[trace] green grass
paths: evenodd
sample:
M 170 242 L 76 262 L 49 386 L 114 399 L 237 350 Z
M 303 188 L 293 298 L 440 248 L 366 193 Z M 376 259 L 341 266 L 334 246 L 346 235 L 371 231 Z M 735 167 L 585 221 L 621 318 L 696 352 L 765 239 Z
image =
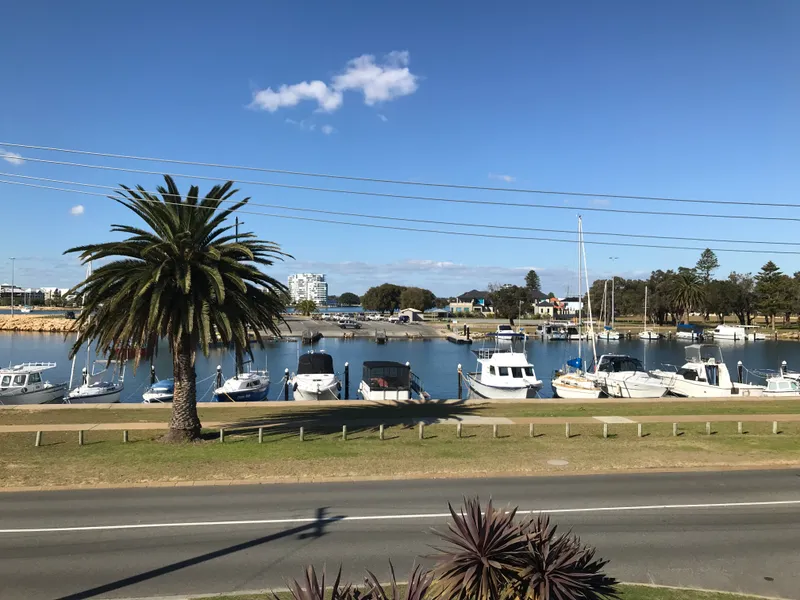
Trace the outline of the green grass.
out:
M 516 417 L 567 417 L 608 415 L 631 416 L 754 414 L 796 414 L 800 408 L 800 400 L 759 401 L 745 400 L 712 402 L 689 402 L 675 401 L 653 402 L 609 402 L 585 404 L 538 403 L 470 404 L 404 404 L 392 406 L 342 403 L 334 406 L 303 406 L 290 403 L 269 403 L 256 407 L 237 407 L 232 405 L 200 406 L 199 411 L 201 420 L 207 422 L 266 424 L 291 421 L 318 421 L 344 423 L 361 420 L 377 423 L 417 417 L 444 418 L 461 415 Z M 0 425 L 54 424 L 143 422 L 166 423 L 172 407 L 165 405 L 160 407 L 99 409 L 67 408 L 36 410 L 0 410 Z
M 42 447 L 34 447 L 34 433 L 0 434 L 0 487 L 36 486 L 123 485 L 159 482 L 220 481 L 286 481 L 357 478 L 402 478 L 609 472 L 619 470 L 788 466 L 800 466 L 800 423 L 783 423 L 781 436 L 771 434 L 771 423 L 745 423 L 746 434 L 738 436 L 735 423 L 716 423 L 712 435 L 705 435 L 705 423 L 684 424 L 679 437 L 671 437 L 671 424 L 644 424 L 645 437 L 638 438 L 636 425 L 610 425 L 610 439 L 603 439 L 601 423 L 571 426 L 572 438 L 566 439 L 563 425 L 536 426 L 534 439 L 529 437 L 527 425 L 500 425 L 498 439 L 492 439 L 492 426 L 464 425 L 462 439 L 457 439 L 454 425 L 436 425 L 425 427 L 425 439 L 418 440 L 418 429 L 400 426 L 386 428 L 384 441 L 379 440 L 377 428 L 369 426 L 350 426 L 347 441 L 341 440 L 341 427 L 306 427 L 306 441 L 301 442 L 296 430 L 266 430 L 262 445 L 253 431 L 227 435 L 225 443 L 218 442 L 218 434 L 210 431 L 205 441 L 177 446 L 160 443 L 157 431 L 130 431 L 130 443 L 122 444 L 122 432 L 86 431 L 84 447 L 77 444 L 77 432 L 44 432 Z M 550 465 L 551 458 L 569 461 L 565 466 Z

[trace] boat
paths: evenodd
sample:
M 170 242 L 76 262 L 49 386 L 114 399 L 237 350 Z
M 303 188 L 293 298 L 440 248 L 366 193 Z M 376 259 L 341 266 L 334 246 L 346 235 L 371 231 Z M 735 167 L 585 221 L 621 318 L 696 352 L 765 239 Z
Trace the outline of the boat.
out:
M 800 385 L 796 379 L 782 376 L 777 376 L 766 379 L 766 388 L 762 395 L 766 397 L 775 397 L 796 396 L 800 395 Z
M 42 380 L 42 373 L 49 370 L 56 368 L 57 364 L 53 362 L 29 362 L 20 364 L 0 370 L 0 405 L 18 405 L 39 404 L 51 402 L 62 399 L 67 390 L 67 383 L 55 384 Z
M 301 340 L 303 344 L 313 344 L 319 341 L 324 335 L 318 330 L 307 329 L 302 332 L 301 336 Z
M 468 389 L 469 398 L 508 399 L 536 398 L 543 382 L 537 378 L 533 364 L 529 362 L 525 350 L 525 342 L 527 338 L 524 334 L 513 334 L 507 343 L 490 334 L 487 338 L 495 338 L 495 347 L 472 350 L 477 358 L 476 372 L 465 373 L 463 376 Z
M 566 339 L 570 341 L 580 341 L 588 339 L 588 333 L 584 331 L 581 331 L 581 325 L 580 323 L 577 325 L 568 325 L 566 328 Z
M 599 331 L 596 335 L 596 339 L 606 341 L 616 341 L 621 339 L 622 335 L 609 326 L 604 326 L 603 330 Z
M 217 367 L 217 381 L 212 402 L 252 402 L 267 400 L 270 382 L 269 370 L 251 370 L 252 361 L 246 361 L 242 366 L 242 370 L 233 377 L 223 381 L 221 368 Z
M 31 306 L 27 305 L 24 305 L 19 308 L 20 313 L 26 314 L 30 313 L 35 309 Z
M 537 334 L 545 340 L 567 340 L 568 336 L 567 331 L 567 323 L 554 321 L 549 323 L 537 325 Z
M 604 287 L 602 307 L 602 315 L 601 317 L 604 323 L 604 327 L 596 334 L 598 340 L 607 341 L 616 341 L 622 338 L 621 334 L 614 329 L 615 319 L 615 289 L 614 280 L 612 277 L 611 306 L 611 322 L 609 326 L 608 312 L 606 309 L 606 300 L 608 280 L 604 283 Z
M 675 335 L 676 339 L 683 340 L 700 341 L 704 341 L 704 330 L 702 326 L 693 324 L 678 323 Z
M 298 400 L 333 400 L 338 399 L 341 388 L 341 383 L 334 370 L 332 357 L 325 352 L 312 352 L 299 356 L 297 372 L 291 377 L 289 382 L 293 392 L 293 399 Z
M 762 333 L 757 333 L 757 326 L 751 325 L 727 325 L 723 324 L 718 326 L 711 332 L 715 340 L 751 341 L 758 341 L 765 340 L 766 336 Z
M 65 399 L 65 403 L 74 404 L 101 403 L 119 403 L 124 386 L 125 363 L 115 363 L 114 369 L 111 373 L 109 378 L 105 379 L 105 375 L 108 371 L 108 364 L 106 360 L 93 362 L 91 373 L 88 367 L 82 368 L 82 380 L 80 385 L 70 391 Z M 99 371 L 95 372 L 94 367 L 98 364 L 104 365 Z
M 724 362 L 721 349 L 716 344 L 692 344 L 685 347 L 685 363 L 678 371 L 655 370 L 650 373 L 654 376 L 662 380 L 671 394 L 686 397 L 727 397 L 736 395 L 741 396 L 762 396 L 765 386 L 734 382 L 731 378 L 727 367 Z
M 363 400 L 381 401 L 410 400 L 415 394 L 417 398 L 426 400 L 431 398 L 424 390 L 421 381 L 411 370 L 410 364 L 391 361 L 364 361 L 362 379 L 359 385 L 358 394 Z
M 643 329 L 638 335 L 639 339 L 647 341 L 653 341 L 657 340 L 661 338 L 660 334 L 652 330 L 647 329 L 647 315 L 648 293 L 648 286 L 645 286 L 645 297 L 644 308 L 643 325 Z
M 593 357 L 596 363 L 596 340 L 592 332 L 591 298 L 590 298 L 588 274 L 586 267 L 585 247 L 583 241 L 582 217 L 578 216 L 578 276 L 579 298 L 583 298 L 581 289 L 584 276 L 587 291 L 588 321 L 588 334 L 584 334 L 581 330 L 582 318 L 582 302 L 579 306 L 577 328 L 578 356 L 568 361 L 563 371 L 556 371 L 551 383 L 554 396 L 569 399 L 588 399 L 597 398 L 603 393 L 595 378 L 585 372 L 582 354 L 582 339 L 587 338 L 591 340 Z
M 174 391 L 174 379 L 171 378 L 153 382 L 149 388 L 145 392 L 142 397 L 144 403 L 169 403 L 173 401 Z
M 661 379 L 650 375 L 639 360 L 631 356 L 618 354 L 603 354 L 592 372 L 606 396 L 620 398 L 659 398 L 667 394 L 667 386 Z
M 512 326 L 507 324 L 499 324 L 494 334 L 495 338 L 498 344 L 510 345 L 513 339 L 514 339 L 515 333 Z

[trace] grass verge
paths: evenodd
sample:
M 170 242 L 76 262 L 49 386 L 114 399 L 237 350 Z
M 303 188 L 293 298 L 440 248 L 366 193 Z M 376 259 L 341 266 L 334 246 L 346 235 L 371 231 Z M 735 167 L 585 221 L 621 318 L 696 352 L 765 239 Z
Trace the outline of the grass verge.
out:
M 687 468 L 737 468 L 800 465 L 800 423 L 785 423 L 780 435 L 772 435 L 771 423 L 745 423 L 745 434 L 737 434 L 736 423 L 716 423 L 711 435 L 706 434 L 704 423 L 684 424 L 678 437 L 672 437 L 671 424 L 645 424 L 643 438 L 638 438 L 636 425 L 611 425 L 609 439 L 602 438 L 602 424 L 573 425 L 568 440 L 563 426 L 537 426 L 532 439 L 526 425 L 500 425 L 496 440 L 490 425 L 465 425 L 460 440 L 453 425 L 436 425 L 425 427 L 425 440 L 418 439 L 418 429 L 400 426 L 386 428 L 384 441 L 380 441 L 377 428 L 364 427 L 349 429 L 347 442 L 342 440 L 341 431 L 305 428 L 305 441 L 300 441 L 297 431 L 266 431 L 262 445 L 253 431 L 228 436 L 221 444 L 215 431 L 203 442 L 175 446 L 158 443 L 159 431 L 130 431 L 129 443 L 123 445 L 121 432 L 87 431 L 84 446 L 79 446 L 76 432 L 45 432 L 42 447 L 34 447 L 34 434 L 0 434 L 0 487 L 43 486 L 123 485 L 201 481 L 272 481 L 283 482 L 359 478 L 419 478 L 607 472 L 621 470 L 663 470 Z

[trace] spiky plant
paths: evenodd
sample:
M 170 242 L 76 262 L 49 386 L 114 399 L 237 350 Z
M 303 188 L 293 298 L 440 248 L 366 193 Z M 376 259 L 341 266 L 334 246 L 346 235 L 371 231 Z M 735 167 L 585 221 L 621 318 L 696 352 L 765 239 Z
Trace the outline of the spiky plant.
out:
M 527 539 L 524 566 L 515 585 L 515 596 L 532 600 L 598 600 L 618 597 L 616 590 L 617 581 L 603 571 L 609 561 L 595 558 L 595 548 L 581 543 L 580 539 L 570 533 L 558 534 L 556 525 L 551 525 L 549 516 L 540 515 L 526 525 Z
M 256 340 L 263 348 L 262 330 L 280 336 L 278 327 L 288 299 L 286 287 L 260 270 L 287 256 L 275 243 L 258 240 L 253 233 L 233 234 L 226 220 L 249 201 L 249 197 L 233 202 L 233 182 L 215 186 L 202 198 L 197 187 L 192 185 L 184 199 L 171 177 L 165 176 L 165 185 L 157 188 L 158 196 L 139 186 L 135 189 L 124 186 L 114 199 L 144 221 L 145 228 L 128 225 L 112 225 L 111 232 L 130 236 L 122 240 L 71 248 L 65 253 L 78 253 L 84 263 L 114 258 L 100 266 L 69 293 L 84 297 L 83 309 L 76 323 L 80 335 L 69 353 L 72 358 L 81 345 L 94 341 L 98 349 L 113 357 L 116 352 L 131 347 L 145 349 L 148 355 L 155 353 L 159 339 L 167 339 L 172 354 L 175 389 L 168 441 L 188 441 L 200 436 L 201 424 L 197 413 L 195 360 L 198 349 L 207 355 L 213 341 L 234 346 L 238 357 L 244 351 L 250 353 L 248 329 L 255 331 Z
M 366 571 L 368 575 L 365 581 L 365 599 L 374 600 L 427 600 L 430 596 L 430 590 L 434 575 L 429 571 L 423 569 L 419 564 L 412 569 L 406 588 L 405 595 L 401 597 L 393 566 L 390 560 L 390 572 L 389 593 L 370 570 Z
M 341 584 L 341 566 L 339 569 L 332 587 L 330 591 L 330 595 L 326 597 L 325 574 L 324 568 L 320 576 L 318 576 L 313 566 L 308 566 L 305 573 L 304 581 L 300 582 L 296 580 L 292 581 L 289 585 L 289 591 L 294 600 L 358 600 L 362 598 L 360 592 L 350 584 Z M 273 592 L 273 600 L 282 600 L 278 595 Z
M 497 600 L 504 597 L 511 583 L 515 581 L 522 566 L 527 544 L 527 539 L 519 524 L 515 520 L 516 509 L 495 509 L 490 499 L 484 512 L 481 509 L 478 497 L 465 500 L 465 507 L 457 514 L 452 506 L 448 505 L 452 520 L 448 525 L 449 532 L 435 532 L 442 539 L 450 544 L 450 548 L 436 549 L 439 553 L 434 571 L 437 581 L 437 588 L 442 598 L 457 600 L 473 599 L 488 600 Z

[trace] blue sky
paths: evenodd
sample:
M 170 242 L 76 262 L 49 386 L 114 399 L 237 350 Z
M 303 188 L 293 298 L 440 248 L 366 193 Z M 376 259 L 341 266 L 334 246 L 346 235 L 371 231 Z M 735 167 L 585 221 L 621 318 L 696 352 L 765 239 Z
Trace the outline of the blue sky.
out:
M 0 66 L 0 141 L 292 170 L 478 185 L 748 201 L 794 202 L 800 179 L 800 41 L 800 3 L 793 1 L 545 2 L 365 3 L 192 2 L 103 2 L 6 3 L 0 10 L 4 58 Z M 495 282 L 519 282 L 529 267 L 540 271 L 546 290 L 575 289 L 576 246 L 549 242 L 497 240 L 358 228 L 245 215 L 245 228 L 278 242 L 297 259 L 274 269 L 279 278 L 296 271 L 326 271 L 332 292 L 357 291 L 384 281 L 424 285 L 444 296 Z M 581 211 L 586 231 L 793 241 L 796 223 L 621 215 L 586 211 L 586 207 L 771 215 L 787 210 L 523 195 L 494 192 L 416 188 L 83 157 L 4 147 L 27 157 L 313 186 L 573 206 L 575 211 L 446 204 L 239 185 L 255 202 L 358 213 L 572 230 Z M 83 270 L 60 252 L 72 245 L 109 239 L 109 223 L 128 220 L 123 210 L 104 198 L 0 184 L 5 223 L 0 243 L 0 279 L 10 280 L 9 256 L 17 256 L 17 281 L 25 286 L 70 285 L 80 278 Z M 587 246 L 590 275 L 600 278 L 614 271 L 630 275 L 695 263 L 698 251 Z M 0 172 L 106 185 L 139 183 L 152 190 L 158 177 L 15 160 L 0 160 Z M 771 257 L 788 273 L 800 269 L 798 257 L 719 253 L 722 271 L 755 271 Z M 567 235 L 521 233 L 529 236 L 571 238 Z M 258 212 L 297 213 L 253 207 Z

